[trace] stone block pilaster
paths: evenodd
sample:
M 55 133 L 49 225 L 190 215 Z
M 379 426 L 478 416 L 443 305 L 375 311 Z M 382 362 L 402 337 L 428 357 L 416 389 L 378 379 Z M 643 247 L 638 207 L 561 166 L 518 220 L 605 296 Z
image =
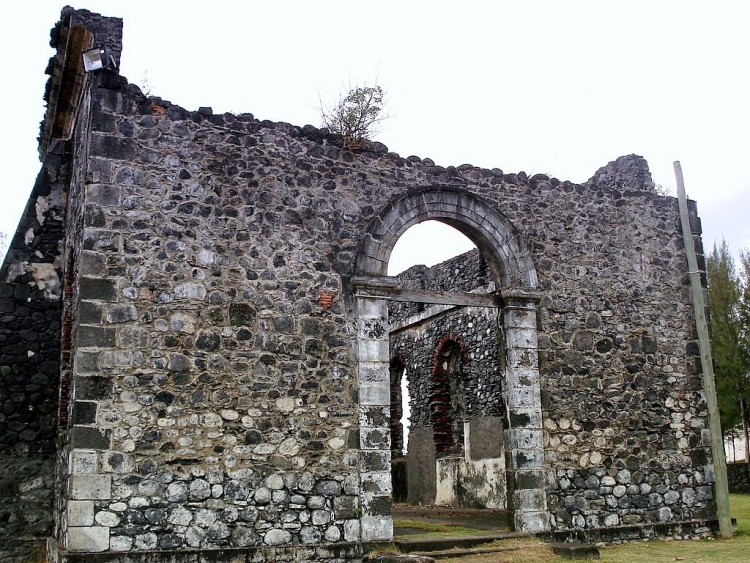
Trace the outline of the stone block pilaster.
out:
M 359 361 L 360 433 L 360 479 L 361 487 L 360 496 L 362 512 L 360 531 L 362 541 L 390 541 L 393 535 L 392 514 L 392 489 L 390 467 L 390 379 L 388 349 L 388 339 L 387 302 L 382 299 L 359 296 L 357 300 L 357 345 Z
M 513 296 L 508 299 L 504 311 L 504 327 L 506 336 L 507 352 L 506 385 L 504 398 L 508 412 L 509 427 L 505 432 L 506 461 L 509 479 L 509 502 L 513 515 L 513 525 L 516 530 L 531 533 L 549 530 L 549 517 L 544 489 L 545 483 L 540 387 L 537 334 L 536 306 L 534 296 Z
M 101 472 L 97 459 L 97 452 L 92 450 L 73 449 L 70 453 L 70 474 L 68 482 L 68 499 L 66 514 L 67 527 L 63 535 L 63 546 L 70 552 L 101 552 L 109 549 L 110 533 L 110 527 L 98 525 L 95 520 L 95 501 L 111 500 L 112 482 L 112 476 Z

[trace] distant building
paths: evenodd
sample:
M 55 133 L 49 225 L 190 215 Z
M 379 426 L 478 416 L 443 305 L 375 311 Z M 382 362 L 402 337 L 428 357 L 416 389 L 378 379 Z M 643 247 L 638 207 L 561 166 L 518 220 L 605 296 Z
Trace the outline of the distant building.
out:
M 725 453 L 727 462 L 744 462 L 745 458 L 746 444 L 743 436 L 739 435 L 734 435 L 726 439 L 724 443 L 725 449 Z

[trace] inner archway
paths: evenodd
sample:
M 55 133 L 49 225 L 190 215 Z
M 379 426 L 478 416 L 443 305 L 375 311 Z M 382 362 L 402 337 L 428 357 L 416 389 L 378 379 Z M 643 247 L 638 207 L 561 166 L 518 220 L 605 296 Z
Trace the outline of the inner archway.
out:
M 488 444 L 488 434 L 501 439 L 503 431 L 501 381 L 496 303 L 489 308 L 405 300 L 390 300 L 388 308 L 390 330 L 391 378 L 391 454 L 393 502 L 410 505 L 461 508 L 506 509 L 505 463 L 502 440 L 492 440 L 492 447 L 471 447 L 471 437 Z M 473 243 L 453 227 L 436 221 L 425 221 L 409 228 L 399 239 L 391 255 L 388 270 L 402 287 L 443 293 L 466 292 L 485 297 L 495 289 L 486 261 Z M 407 449 L 406 431 L 416 433 Z M 406 395 L 412 400 L 401 409 L 401 401 Z M 411 513 L 405 506 L 400 506 L 400 514 Z
M 429 267 L 417 264 L 398 275 L 397 282 L 401 287 L 425 290 L 428 298 L 416 303 L 392 300 L 388 304 L 391 364 L 391 441 L 394 502 L 415 506 L 430 506 L 457 509 L 489 509 L 502 511 L 507 509 L 507 491 L 503 434 L 507 425 L 504 421 L 504 341 L 499 323 L 499 302 L 494 294 L 495 286 L 487 262 L 477 248 L 468 243 L 473 249 Z M 401 390 L 395 383 L 393 364 L 408 366 L 408 387 L 412 400 L 409 416 L 410 446 L 403 455 L 400 448 L 401 434 L 393 432 Z M 462 296 L 466 301 L 455 303 L 432 303 L 428 296 L 455 298 Z M 406 506 L 399 506 L 397 513 L 408 520 L 413 511 Z M 433 244 L 433 239 L 421 240 L 420 248 Z M 498 528 L 505 527 L 504 515 L 497 520 Z
M 460 376 L 463 359 L 455 354 L 450 358 L 450 369 L 440 380 L 445 386 L 439 399 L 427 395 L 435 385 L 433 369 L 435 347 L 442 334 L 433 335 L 434 343 L 424 336 L 418 336 L 422 328 L 431 326 L 439 316 L 443 316 L 450 307 L 433 307 L 425 302 L 393 301 L 389 304 L 389 319 L 392 335 L 394 323 L 400 327 L 402 346 L 390 344 L 391 356 L 391 454 L 393 499 L 394 503 L 406 503 L 411 493 L 411 504 L 434 504 L 436 487 L 435 456 L 430 452 L 439 451 L 441 456 L 447 455 L 439 438 L 441 433 L 453 440 L 449 450 L 456 456 L 463 452 L 465 390 Z M 470 279 L 464 281 L 464 289 L 473 290 L 487 278 L 486 265 L 473 242 L 455 228 L 439 221 L 429 220 L 411 226 L 398 240 L 389 259 L 388 274 L 399 278 L 399 284 L 405 287 L 433 290 L 457 290 L 452 266 L 465 270 L 466 256 L 474 261 L 473 268 L 467 274 Z M 408 450 L 409 434 L 415 421 L 417 429 L 416 449 Z M 425 448 L 425 431 L 431 427 L 435 430 L 431 443 Z M 428 417 L 423 405 L 432 405 L 436 410 Z M 440 420 L 450 418 L 449 429 L 443 429 Z M 419 345 L 407 344 L 415 334 Z M 417 349 L 421 349 L 421 358 L 416 357 Z M 414 463 L 425 456 L 429 459 Z M 412 414 L 412 402 L 417 406 Z M 441 392 L 434 388 L 432 394 Z M 447 411 L 444 404 L 451 406 Z
M 437 456 L 463 456 L 466 452 L 464 425 L 467 420 L 466 397 L 464 363 L 468 363 L 468 359 L 461 345 L 461 341 L 455 336 L 441 343 L 434 355 L 432 375 L 431 404 L 431 421 Z
M 530 255 L 521 235 L 493 204 L 468 191 L 451 188 L 429 188 L 408 193 L 392 201 L 371 224 L 361 244 L 352 282 L 358 322 L 358 335 L 360 418 L 362 537 L 364 541 L 385 540 L 392 538 L 390 459 L 390 370 L 388 302 L 395 300 L 421 301 L 426 303 L 494 307 L 500 310 L 500 321 L 507 343 L 503 367 L 506 383 L 503 395 L 507 413 L 503 442 L 508 473 L 508 506 L 514 528 L 520 531 L 532 532 L 548 530 L 549 524 L 544 485 L 541 414 L 536 329 L 536 275 Z M 475 243 L 487 261 L 495 289 L 491 294 L 478 295 L 465 292 L 438 293 L 399 287 L 398 281 L 386 276 L 389 257 L 399 237 L 411 226 L 430 219 L 440 221 L 457 228 Z

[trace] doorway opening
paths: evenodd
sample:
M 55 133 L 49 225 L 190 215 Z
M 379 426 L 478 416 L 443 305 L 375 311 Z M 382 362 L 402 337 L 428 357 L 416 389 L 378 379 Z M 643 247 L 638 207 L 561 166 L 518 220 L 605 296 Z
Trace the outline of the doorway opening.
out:
M 391 416 L 398 413 L 391 400 L 398 378 L 408 382 L 410 428 L 407 442 L 407 499 L 410 503 L 455 506 L 507 506 L 511 526 L 518 531 L 533 532 L 549 530 L 549 516 L 546 505 L 537 342 L 537 279 L 527 243 L 510 222 L 487 200 L 466 190 L 443 187 L 414 190 L 393 200 L 370 225 L 360 247 L 352 284 L 356 312 L 360 414 L 361 532 L 362 541 L 389 540 L 393 533 L 392 503 L 395 498 L 391 468 L 399 452 L 393 449 Z M 396 243 L 409 228 L 430 219 L 460 229 L 476 246 L 468 261 L 463 257 L 451 259 L 437 267 L 415 266 L 396 276 L 386 275 Z M 438 453 L 433 422 L 441 424 L 446 438 Z
M 503 354 L 497 304 L 490 307 L 469 303 L 431 303 L 428 298 L 417 301 L 393 301 L 388 305 L 391 390 L 391 447 L 393 500 L 397 503 L 465 508 L 506 509 L 507 493 L 502 439 L 493 439 L 491 446 L 480 447 L 471 442 L 488 442 L 489 434 L 494 438 L 503 435 L 502 360 Z M 495 291 L 488 265 L 482 254 L 470 240 L 454 228 L 433 221 L 419 224 L 406 231 L 396 244 L 389 263 L 389 271 L 402 270 L 396 276 L 399 286 L 434 293 L 435 301 L 458 292 L 485 297 Z M 406 393 L 411 399 L 409 406 L 401 407 L 401 400 Z M 403 414 L 408 419 L 407 425 L 400 422 Z

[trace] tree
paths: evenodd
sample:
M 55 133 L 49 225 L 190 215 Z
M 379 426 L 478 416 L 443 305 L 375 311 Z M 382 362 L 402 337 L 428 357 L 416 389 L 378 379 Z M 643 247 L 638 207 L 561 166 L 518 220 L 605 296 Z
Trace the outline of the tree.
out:
M 346 147 L 352 149 L 362 148 L 378 131 L 378 124 L 386 118 L 383 114 L 385 92 L 379 85 L 369 86 L 365 85 L 352 88 L 344 95 L 342 94 L 338 102 L 330 108 L 321 108 L 321 116 L 324 127 L 328 128 L 330 132 L 342 135 Z
M 708 287 L 714 362 L 714 367 L 722 428 L 725 435 L 731 433 L 740 424 L 745 442 L 745 461 L 750 462 L 750 446 L 748 436 L 750 429 L 750 413 L 748 409 L 750 404 L 750 253 L 741 253 L 741 271 L 737 273 L 734 262 L 725 241 L 719 247 L 715 246 L 707 261 Z

